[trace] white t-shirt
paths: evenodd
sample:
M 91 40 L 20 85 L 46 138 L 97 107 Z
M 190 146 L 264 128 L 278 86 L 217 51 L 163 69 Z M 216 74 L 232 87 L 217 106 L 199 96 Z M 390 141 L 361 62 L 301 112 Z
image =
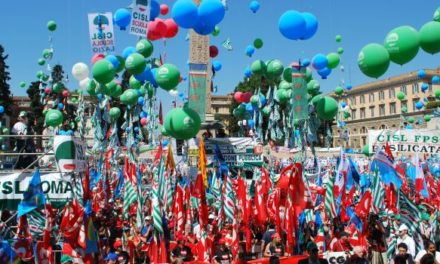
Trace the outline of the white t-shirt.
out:
M 26 135 L 27 133 L 27 125 L 20 121 L 16 123 L 15 123 L 13 127 L 11 133 L 17 135 Z
M 416 256 L 414 260 L 418 263 L 420 263 L 420 261 L 427 252 L 426 250 L 421 250 Z M 440 252 L 436 251 L 435 257 L 436 261 L 440 263 Z
M 408 252 L 410 255 L 414 257 L 416 252 L 415 243 L 414 239 L 408 235 L 405 235 L 407 236 L 403 239 L 399 237 L 397 240 L 397 245 L 401 243 L 405 243 L 408 247 Z

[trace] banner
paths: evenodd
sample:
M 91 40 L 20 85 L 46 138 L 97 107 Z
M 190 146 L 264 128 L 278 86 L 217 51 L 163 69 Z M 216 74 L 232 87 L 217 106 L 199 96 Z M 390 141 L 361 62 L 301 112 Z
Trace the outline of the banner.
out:
M 190 64 L 189 77 L 189 107 L 198 113 L 203 123 L 205 121 L 206 107 L 207 85 L 207 64 Z
M 325 252 L 324 254 L 325 260 L 326 258 L 329 263 L 330 264 L 332 264 L 345 263 L 346 259 L 347 256 L 345 252 Z
M 59 135 L 54 136 L 54 151 L 56 160 L 59 168 L 61 172 L 81 172 L 85 171 L 86 167 L 86 147 L 85 142 L 71 136 Z
M 17 210 L 17 207 L 23 197 L 23 193 L 27 190 L 29 183 L 33 176 L 33 172 L 29 173 L 17 173 L 0 176 L 0 210 L 8 209 L 9 210 Z M 42 189 L 46 196 L 46 198 L 53 206 L 58 208 L 62 206 L 73 197 L 73 193 L 72 180 L 70 176 L 66 174 L 56 173 L 49 173 L 47 174 L 41 173 Z
M 250 138 L 211 138 L 205 140 L 205 151 L 207 155 L 208 161 L 208 165 L 215 161 L 215 146 L 218 145 L 220 151 L 229 167 L 241 168 L 245 167 L 260 166 L 263 164 L 263 158 L 262 153 L 256 154 L 254 151 L 254 149 L 257 144 Z
M 89 31 L 92 50 L 93 53 L 101 53 L 105 54 L 108 53 L 115 52 L 115 43 L 113 27 L 113 20 L 111 11 L 104 13 L 94 13 L 88 14 L 89 27 Z
M 291 95 L 291 112 L 293 116 L 291 116 L 291 122 L 294 122 L 295 119 L 301 120 L 308 119 L 309 114 L 308 103 L 308 98 L 306 77 L 305 75 L 306 71 L 306 67 L 302 67 L 298 66 L 299 67 L 292 66 L 292 87 L 293 87 Z M 293 123 L 292 126 L 293 128 Z
M 420 129 L 412 129 L 410 130 L 368 130 L 368 136 L 369 152 L 374 153 L 381 149 L 384 149 L 387 141 L 392 152 L 416 152 L 430 154 L 440 154 L 440 131 L 436 130 Z
M 150 8 L 149 6 L 137 4 L 133 6 L 131 20 L 129 32 L 131 34 L 143 37 L 146 37 L 148 32 L 147 26 L 150 19 Z

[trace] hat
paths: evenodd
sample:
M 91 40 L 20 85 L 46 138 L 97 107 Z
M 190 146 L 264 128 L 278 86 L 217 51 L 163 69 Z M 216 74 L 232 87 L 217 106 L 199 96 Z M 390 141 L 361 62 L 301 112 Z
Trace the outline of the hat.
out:
M 110 261 L 110 260 L 114 261 L 112 260 L 116 261 L 118 256 L 116 256 L 118 255 L 114 253 L 110 253 L 106 256 L 105 261 Z
M 115 249 L 119 247 L 122 247 L 122 241 L 120 240 L 116 240 L 113 245 L 114 250 Z
M 66 255 L 62 255 L 61 258 L 61 264 L 62 264 L 66 263 L 70 261 L 71 262 L 73 262 L 73 258 L 70 256 Z
M 401 215 L 399 214 L 398 213 L 395 217 L 396 220 L 400 220 L 401 219 Z
M 19 116 L 20 117 L 27 117 L 27 112 L 25 111 L 20 111 Z
M 422 213 L 421 219 L 425 221 L 429 221 L 430 219 L 430 215 L 427 213 Z
M 272 235 L 272 239 L 278 238 L 282 238 L 281 237 L 278 233 L 275 233 Z
M 390 211 L 389 214 L 390 217 L 395 217 L 395 216 L 394 212 Z
M 406 224 L 402 224 L 402 226 L 401 224 L 398 230 L 399 231 L 409 230 L 408 229 L 408 228 Z
M 308 252 L 311 252 L 319 250 L 317 246 L 314 242 L 310 242 L 308 243 L 306 248 Z
M 380 213 L 380 217 L 387 217 L 387 213 L 385 211 L 381 211 Z
M 146 216 L 145 218 L 146 222 L 147 220 L 151 220 L 152 219 L 151 216 Z
M 215 215 L 214 214 L 210 214 L 208 217 L 208 219 L 210 219 L 214 220 L 215 219 Z

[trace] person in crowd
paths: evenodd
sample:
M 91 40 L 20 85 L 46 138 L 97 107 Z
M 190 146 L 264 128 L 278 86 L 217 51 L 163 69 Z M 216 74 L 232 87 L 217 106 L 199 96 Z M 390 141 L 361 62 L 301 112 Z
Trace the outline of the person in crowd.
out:
M 19 115 L 18 120 L 11 129 L 11 133 L 18 136 L 15 140 L 15 146 L 14 150 L 19 153 L 31 153 L 35 152 L 35 145 L 32 138 L 26 137 L 19 137 L 21 136 L 30 135 L 31 130 L 28 126 L 28 113 L 22 110 Z M 15 167 L 17 169 L 24 169 L 28 167 L 34 161 L 36 157 L 32 155 L 19 155 Z
M 411 254 L 408 253 L 408 248 L 407 244 L 403 243 L 399 243 L 397 247 L 398 251 L 397 250 L 397 255 L 391 260 L 390 264 L 414 264 L 413 258 Z
M 333 245 L 332 251 L 343 251 L 347 252 L 352 250 L 353 248 L 351 244 L 350 245 L 349 235 L 347 232 L 343 231 L 340 233 L 340 237 Z
M 270 243 L 266 245 L 264 253 L 264 257 L 269 257 L 274 256 L 278 257 L 287 256 L 287 254 L 285 250 L 285 246 L 283 245 L 282 240 L 280 234 L 276 233 L 272 235 L 272 240 Z
M 263 239 L 262 248 L 264 249 L 266 245 L 270 243 L 272 239 L 272 235 L 276 233 L 275 226 L 275 224 L 271 223 L 269 223 L 267 229 L 263 235 L 262 241 Z
M 438 213 L 437 216 L 436 222 L 436 226 L 433 226 L 434 230 L 434 236 L 436 248 L 437 251 L 440 251 L 440 213 Z
M 129 262 L 130 256 L 127 251 L 123 251 L 118 254 L 117 262 L 115 263 L 122 264 L 127 264 Z
M 438 263 L 435 258 L 432 254 L 425 254 L 422 258 L 420 262 L 422 264 L 434 264 Z
M 180 264 L 184 262 L 191 261 L 193 257 L 192 256 L 191 248 L 187 246 L 186 245 L 186 237 L 180 234 L 176 237 L 177 242 L 177 246 L 172 250 L 171 255 L 171 262 L 174 263 Z
M 105 258 L 105 262 L 108 264 L 116 264 L 118 257 L 119 256 L 115 253 L 109 253 Z
M 213 261 L 216 264 L 228 264 L 232 263 L 232 255 L 230 249 L 226 246 L 226 242 L 224 238 L 222 238 L 218 240 L 218 247 L 219 247 L 215 254 Z
M 427 254 L 433 255 L 435 260 L 436 264 L 440 264 L 440 252 L 436 251 L 435 243 L 434 243 L 431 241 L 427 241 L 425 244 L 425 249 L 420 251 L 416 256 L 415 259 L 414 258 L 416 264 L 421 264 L 421 259 Z
M 371 257 L 372 263 L 383 264 L 388 264 L 388 258 L 386 253 L 387 251 L 387 246 L 385 233 L 385 229 L 383 225 L 378 216 L 374 214 L 370 214 L 368 219 L 367 238 L 370 250 L 371 250 Z
M 422 235 L 423 239 L 425 240 L 429 240 L 431 236 L 431 232 L 432 230 L 431 226 L 429 222 L 430 218 L 429 214 L 424 212 L 422 215 L 421 220 L 422 220 L 420 224 L 420 228 Z
M 313 242 L 309 242 L 306 247 L 308 255 L 308 258 L 298 261 L 298 264 L 328 264 L 328 262 L 326 259 L 320 258 L 319 257 L 319 250 L 317 245 Z
M 407 245 L 407 250 L 409 255 L 414 256 L 416 255 L 416 248 L 414 239 L 408 234 L 408 228 L 406 224 L 402 224 L 399 228 L 398 231 L 398 235 L 397 244 L 399 244 L 403 243 Z
M 367 264 L 368 262 L 368 261 L 366 257 L 365 251 L 362 247 L 358 246 L 357 246 L 353 248 L 353 254 L 346 260 L 345 264 Z

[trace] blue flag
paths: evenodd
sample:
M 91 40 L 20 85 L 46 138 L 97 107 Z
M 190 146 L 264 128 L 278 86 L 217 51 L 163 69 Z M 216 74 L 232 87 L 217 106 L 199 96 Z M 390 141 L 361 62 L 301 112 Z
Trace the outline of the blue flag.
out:
M 115 198 L 120 198 L 121 196 L 121 192 L 123 184 L 124 186 L 124 181 L 123 170 L 120 170 L 118 183 L 117 185 L 114 194 L 115 192 Z
M 16 254 L 14 250 L 11 247 L 7 240 L 3 240 L 0 244 L 0 251 L 4 252 L 3 253 L 0 257 L 0 262 L 3 263 L 8 263 L 8 262 L 12 264 L 14 259 L 15 259 Z
M 24 192 L 22 200 L 18 206 L 17 219 L 24 215 L 38 208 L 46 203 L 45 195 L 42 189 L 41 180 L 40 175 L 38 167 L 32 178 L 26 191 Z

